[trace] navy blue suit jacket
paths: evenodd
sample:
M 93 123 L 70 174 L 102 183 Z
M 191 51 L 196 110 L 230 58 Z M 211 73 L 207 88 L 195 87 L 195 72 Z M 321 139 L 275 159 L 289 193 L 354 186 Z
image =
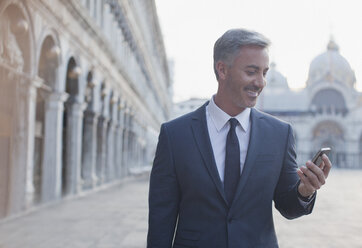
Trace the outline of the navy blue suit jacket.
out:
M 180 248 L 190 247 L 209 248 L 278 247 L 272 216 L 272 201 L 282 215 L 289 219 L 311 213 L 315 200 L 305 206 L 301 205 L 297 195 L 297 188 L 299 181 L 296 171 L 296 156 L 293 133 L 290 125 L 255 109 L 251 110 L 251 133 L 246 159 L 234 199 L 231 205 L 227 203 L 221 180 L 218 173 L 208 132 L 206 120 L 206 104 L 195 111 L 162 125 L 150 180 L 149 203 L 149 215 L 148 248 Z

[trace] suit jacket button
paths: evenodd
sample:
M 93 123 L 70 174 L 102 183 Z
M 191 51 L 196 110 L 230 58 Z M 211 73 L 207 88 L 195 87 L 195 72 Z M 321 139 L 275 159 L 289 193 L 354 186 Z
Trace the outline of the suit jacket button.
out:
M 231 223 L 233 219 L 231 217 L 230 219 L 229 217 L 228 222 Z

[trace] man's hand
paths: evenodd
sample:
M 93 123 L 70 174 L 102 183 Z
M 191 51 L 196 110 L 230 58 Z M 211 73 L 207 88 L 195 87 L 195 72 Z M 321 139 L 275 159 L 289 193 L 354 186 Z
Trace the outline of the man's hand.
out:
M 297 171 L 299 177 L 301 181 L 299 185 L 298 190 L 301 196 L 306 197 L 308 197 L 312 195 L 315 191 L 319 189 L 324 185 L 329 173 L 332 166 L 332 165 L 327 155 L 323 154 L 321 164 L 318 166 L 316 165 L 310 161 L 307 162 L 305 166 L 300 167 Z

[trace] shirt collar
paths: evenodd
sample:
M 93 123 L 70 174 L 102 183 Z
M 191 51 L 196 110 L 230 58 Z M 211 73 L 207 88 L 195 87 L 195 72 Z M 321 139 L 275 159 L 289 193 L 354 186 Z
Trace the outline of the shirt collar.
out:
M 209 114 L 218 132 L 224 127 L 231 117 L 232 118 L 236 118 L 240 124 L 242 128 L 242 129 L 245 133 L 249 128 L 250 124 L 250 117 L 251 109 L 247 108 L 243 111 L 237 115 L 233 117 L 229 115 L 226 113 L 215 104 L 214 99 L 214 95 L 209 102 L 208 106 L 207 106 Z

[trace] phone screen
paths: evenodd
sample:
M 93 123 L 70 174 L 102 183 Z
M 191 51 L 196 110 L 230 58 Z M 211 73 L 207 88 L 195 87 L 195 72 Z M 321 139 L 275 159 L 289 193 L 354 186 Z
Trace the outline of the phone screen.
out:
M 321 158 L 323 154 L 324 154 L 328 155 L 331 150 L 331 148 L 327 147 L 323 148 L 321 148 L 315 155 L 312 160 L 312 162 L 318 166 L 321 164 L 322 160 Z

